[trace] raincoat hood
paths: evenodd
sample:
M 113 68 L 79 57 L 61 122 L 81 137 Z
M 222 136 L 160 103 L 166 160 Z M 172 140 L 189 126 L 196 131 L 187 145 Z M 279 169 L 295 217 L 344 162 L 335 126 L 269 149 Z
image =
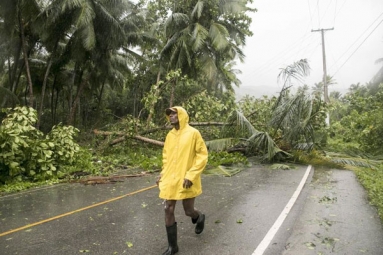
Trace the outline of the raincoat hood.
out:
M 178 106 L 174 106 L 166 109 L 166 115 L 168 122 L 169 120 L 169 116 L 168 112 L 171 111 L 176 111 L 178 116 L 179 123 L 180 129 L 182 129 L 186 127 L 188 125 L 189 121 L 189 116 L 185 109 L 182 107 Z

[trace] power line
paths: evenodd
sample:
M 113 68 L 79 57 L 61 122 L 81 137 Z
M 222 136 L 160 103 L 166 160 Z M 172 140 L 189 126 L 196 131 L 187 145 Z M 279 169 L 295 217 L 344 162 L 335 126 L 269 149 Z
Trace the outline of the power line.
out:
M 322 15 L 321 20 L 322 21 L 326 15 L 327 12 L 330 7 L 331 3 L 330 1 L 329 4 L 328 4 L 326 9 Z
M 337 0 L 335 0 L 335 4 L 334 13 L 334 18 L 333 23 L 335 27 L 336 10 L 337 8 Z
M 334 74 L 335 75 L 348 61 L 356 52 L 363 44 L 371 35 L 379 26 L 383 21 L 382 19 L 378 24 L 370 33 L 361 43 L 354 51 L 346 60 L 341 66 Z
M 343 3 L 339 9 L 335 14 L 335 17 L 338 16 L 338 15 L 343 8 L 347 0 L 344 0 Z M 335 25 L 335 21 L 334 19 L 334 23 Z
M 264 63 L 263 63 L 261 67 L 257 68 L 256 72 L 262 72 L 266 71 L 271 68 L 270 67 L 275 65 L 275 62 L 282 59 L 282 58 L 286 58 L 286 55 L 288 55 L 292 54 L 293 50 L 299 47 L 298 46 L 298 45 L 305 41 L 308 36 L 309 38 L 310 34 L 305 34 L 305 35 L 301 37 L 290 45 L 283 49 L 275 55 L 269 59 Z
M 361 34 L 347 49 L 335 62 L 330 68 L 331 70 L 335 64 L 352 48 L 359 40 L 373 25 L 383 14 L 383 11 L 368 27 L 368 28 L 364 30 Z

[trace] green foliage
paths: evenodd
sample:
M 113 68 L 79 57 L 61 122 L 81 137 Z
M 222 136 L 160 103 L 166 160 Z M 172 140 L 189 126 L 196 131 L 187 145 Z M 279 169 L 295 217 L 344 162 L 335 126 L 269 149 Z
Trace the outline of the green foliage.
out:
M 80 151 L 80 147 L 74 140 L 75 136 L 78 134 L 79 130 L 71 126 L 56 125 L 52 128 L 51 132 L 47 135 L 48 140 L 50 141 L 49 145 L 53 150 L 54 156 L 54 160 L 58 165 L 65 164 L 72 164 L 77 161 L 78 157 L 78 152 Z
M 112 172 L 118 172 L 130 168 L 134 172 L 148 171 L 149 172 L 159 172 L 162 167 L 162 148 L 157 146 L 145 146 L 141 143 L 136 143 L 126 142 L 125 144 L 121 144 L 105 150 L 101 155 L 97 155 L 97 159 L 95 165 L 97 169 L 96 173 L 102 175 L 109 174 Z M 219 152 L 209 152 L 208 169 L 220 166 L 249 166 L 248 158 L 240 153 L 230 153 L 223 151 Z
M 196 122 L 203 122 L 222 121 L 223 117 L 221 116 L 225 116 L 227 112 L 230 112 L 229 105 L 230 107 L 230 102 L 225 102 L 215 97 L 208 94 L 206 90 L 192 96 L 189 100 L 182 105 L 188 112 L 190 119 Z
M 145 95 L 141 100 L 144 106 L 144 109 L 149 112 L 150 115 L 153 115 L 155 110 L 155 105 L 156 105 L 158 101 L 162 99 L 161 92 L 173 84 L 173 87 L 175 83 L 176 83 L 178 79 L 182 80 L 186 80 L 188 78 L 185 76 L 181 77 L 181 72 L 182 71 L 178 70 L 173 71 L 168 72 L 165 78 L 165 81 L 161 80 L 157 82 L 158 83 L 152 85 L 149 92 L 145 93 Z
M 293 168 L 295 168 L 285 164 L 273 164 L 271 167 L 271 169 L 275 170 L 279 169 L 277 170 L 289 170 Z
M 379 215 L 382 222 L 383 222 L 383 165 L 379 165 L 381 166 L 377 169 L 365 168 L 356 168 L 355 172 L 359 180 L 364 187 L 367 191 L 369 200 L 372 205 L 376 206 Z
M 333 110 L 332 116 L 338 116 L 331 125 L 331 129 L 330 132 L 334 140 L 343 142 L 346 144 L 353 144 L 363 153 L 370 153 L 374 155 L 379 155 L 383 154 L 383 149 L 381 145 L 381 138 L 383 134 L 383 85 L 372 87 L 367 85 L 365 86 L 356 86 L 343 98 L 333 103 L 332 112 Z M 343 107 L 339 106 L 342 103 Z
M 220 165 L 229 166 L 229 165 L 238 164 L 248 165 L 249 163 L 247 157 L 240 153 L 235 152 L 233 153 L 229 153 L 225 151 L 220 151 L 222 152 L 209 152 L 209 156 L 208 165 L 211 166 L 216 167 Z
M 70 126 L 54 126 L 50 133 L 46 136 L 34 127 L 37 120 L 37 113 L 33 108 L 23 107 L 17 107 L 13 109 L 6 109 L 7 116 L 2 122 L 0 129 L 0 141 L 1 145 L 0 160 L 0 177 L 2 182 L 8 181 L 13 179 L 28 178 L 35 180 L 43 180 L 51 178 L 55 176 L 62 177 L 73 167 L 80 165 L 84 166 L 84 162 L 89 168 L 89 157 L 85 157 L 86 151 L 80 152 L 80 147 L 74 140 L 75 135 L 77 134 L 78 130 Z
M 248 160 L 245 156 L 240 153 L 235 152 L 231 153 L 224 151 L 219 152 L 209 151 L 209 157 L 208 164 L 206 168 L 203 173 L 207 175 L 218 175 L 223 176 L 230 177 L 238 173 L 247 168 L 250 164 Z
M 277 98 L 273 97 L 269 98 L 268 96 L 264 96 L 260 98 L 256 98 L 253 96 L 249 96 L 247 95 L 241 99 L 238 103 L 238 107 L 240 110 L 247 118 L 253 125 L 255 129 L 259 130 L 263 130 L 269 132 L 270 130 L 268 124 L 272 116 L 273 110 L 272 110 Z
M 325 154 L 324 153 L 317 150 L 305 151 L 297 150 L 295 150 L 291 152 L 293 156 L 294 163 L 299 163 L 307 165 L 320 166 L 326 167 L 329 168 L 336 168 L 343 169 L 344 165 L 339 163 L 333 162 L 330 157 L 329 157 Z
M 7 117 L 2 121 L 2 125 L 0 127 L 0 138 L 1 150 L 0 155 L 1 177 L 3 178 L 7 176 L 12 177 L 20 175 L 27 175 L 34 176 L 40 163 L 43 167 L 47 167 L 46 165 L 53 152 L 49 149 L 49 145 L 40 140 L 42 133 L 35 129 L 34 125 L 37 119 L 37 114 L 32 108 L 22 107 L 16 107 L 13 112 L 10 108 L 5 110 Z
M 140 171 L 146 171 L 151 172 L 160 171 L 162 164 L 162 148 L 157 146 L 145 146 L 144 144 L 130 141 L 125 141 L 127 142 L 106 149 L 102 154 L 96 156 L 98 164 L 96 164 L 97 169 L 98 173 L 105 174 L 112 172 L 118 171 L 129 168 L 134 168 Z

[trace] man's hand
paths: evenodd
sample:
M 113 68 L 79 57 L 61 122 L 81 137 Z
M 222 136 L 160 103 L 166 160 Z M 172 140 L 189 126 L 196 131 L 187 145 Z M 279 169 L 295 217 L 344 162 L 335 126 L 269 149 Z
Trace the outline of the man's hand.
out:
M 161 177 L 161 175 L 159 175 L 156 180 L 156 184 L 158 187 Z
M 186 179 L 184 179 L 183 186 L 184 188 L 189 189 L 193 184 L 190 180 Z

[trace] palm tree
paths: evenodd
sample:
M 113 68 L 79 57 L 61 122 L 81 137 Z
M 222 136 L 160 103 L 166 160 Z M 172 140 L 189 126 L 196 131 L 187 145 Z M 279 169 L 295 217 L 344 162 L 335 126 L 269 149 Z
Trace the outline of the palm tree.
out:
M 316 82 L 312 88 L 312 92 L 315 97 L 321 98 L 323 94 L 323 99 L 324 97 L 324 90 L 323 81 L 317 83 Z M 337 84 L 336 80 L 332 77 L 334 76 L 327 76 L 326 78 L 326 82 L 327 86 L 332 85 L 333 85 Z
M 323 88 L 323 82 L 318 82 L 320 83 L 315 83 L 313 87 L 312 88 L 312 92 L 313 96 L 317 98 L 321 98 L 321 97 L 323 94 L 324 89 Z
M 238 85 L 239 81 L 236 77 L 236 73 L 232 68 L 233 60 L 237 58 L 242 61 L 244 55 L 240 48 L 245 45 L 245 40 L 247 36 L 251 35 L 249 28 L 251 20 L 244 12 L 252 10 L 246 7 L 248 0 L 230 1 L 211 1 L 194 0 L 185 2 L 175 1 L 169 1 L 160 6 L 160 13 L 172 12 L 164 22 L 163 31 L 160 35 L 163 45 L 160 49 L 160 63 L 158 69 L 156 88 L 158 88 L 158 97 L 160 93 L 159 81 L 161 80 L 161 74 L 176 70 L 181 70 L 182 76 L 187 75 L 197 80 L 201 80 L 209 91 L 219 90 L 222 86 L 226 89 L 232 90 L 232 84 Z M 176 79 L 172 86 L 171 91 L 175 91 L 174 87 L 176 86 L 178 81 Z M 151 120 L 152 116 L 149 114 L 147 121 Z M 172 93 L 169 98 L 175 98 Z M 172 99 L 169 104 L 172 105 Z M 162 17 L 166 17 L 162 13 Z
M 8 67 L 8 82 L 10 91 L 18 95 L 17 89 L 23 69 L 26 74 L 27 86 L 26 91 L 29 91 L 29 97 L 28 104 L 33 108 L 34 102 L 33 86 L 29 64 L 29 58 L 36 42 L 36 38 L 31 28 L 33 26 L 34 20 L 40 12 L 38 1 L 34 0 L 4 0 L 0 2 L 1 15 L 0 16 L 3 21 L 3 25 L 1 32 L 5 39 L 2 44 L 7 50 L 5 51 Z M 20 58 L 22 55 L 22 62 Z
M 248 29 L 249 23 L 243 22 L 246 16 L 245 11 L 249 10 L 246 6 L 247 1 L 244 0 L 240 1 L 213 1 L 209 2 L 205 1 L 190 1 L 189 4 L 175 5 L 173 12 L 166 21 L 164 29 L 164 33 L 167 40 L 161 51 L 161 60 L 165 62 L 168 70 L 181 69 L 182 73 L 194 76 L 200 73 L 209 81 L 217 80 L 218 76 L 225 79 L 223 85 L 231 88 L 226 79 L 232 79 L 229 83 L 233 82 L 237 82 L 235 75 L 225 75 L 225 70 L 224 66 L 236 58 L 243 60 L 243 53 L 240 47 L 245 45 L 245 38 L 252 34 Z M 239 26 L 239 17 L 242 17 L 243 27 Z
M 209 142 L 210 149 L 224 149 L 234 144 L 242 143 L 246 143 L 247 151 L 252 154 L 261 153 L 264 160 L 273 161 L 288 156 L 288 153 L 280 149 L 278 144 L 283 144 L 288 148 L 312 149 L 315 144 L 315 131 L 323 122 L 324 117 L 323 110 L 323 102 L 313 99 L 308 92 L 308 86 L 304 87 L 298 91 L 295 95 L 290 95 L 289 89 L 293 84 L 297 80 L 302 82 L 304 77 L 309 73 L 309 66 L 306 60 L 301 60 L 282 69 L 278 77 L 283 79 L 283 87 L 278 98 L 275 102 L 270 119 L 266 122 L 263 130 L 257 130 L 249 120 L 241 111 L 237 110 L 231 115 L 227 122 L 228 124 L 222 132 L 222 139 Z
M 339 91 L 334 91 L 330 93 L 330 98 L 332 98 L 339 101 L 341 99 L 342 95 Z
M 127 62 L 131 58 L 127 55 L 129 47 L 139 44 L 140 37 L 137 31 L 141 27 L 137 24 L 143 20 L 134 12 L 134 5 L 129 1 L 107 1 L 83 0 L 79 1 L 71 0 L 64 1 L 54 1 L 47 11 L 51 14 L 52 18 L 51 25 L 61 21 L 64 17 L 71 22 L 70 26 L 63 30 L 63 34 L 67 36 L 63 38 L 64 45 L 55 63 L 53 63 L 53 69 L 58 70 L 63 68 L 70 67 L 72 71 L 73 78 L 71 79 L 72 83 L 68 84 L 69 100 L 69 104 L 70 108 L 67 120 L 67 124 L 74 124 L 75 113 L 85 89 L 94 89 L 100 86 L 104 86 L 106 81 L 110 81 L 110 84 L 122 83 L 124 76 L 123 72 L 129 70 Z M 121 53 L 120 50 L 125 50 L 125 54 Z M 134 14 L 137 17 L 132 21 Z M 131 28 L 135 26 L 135 31 Z

